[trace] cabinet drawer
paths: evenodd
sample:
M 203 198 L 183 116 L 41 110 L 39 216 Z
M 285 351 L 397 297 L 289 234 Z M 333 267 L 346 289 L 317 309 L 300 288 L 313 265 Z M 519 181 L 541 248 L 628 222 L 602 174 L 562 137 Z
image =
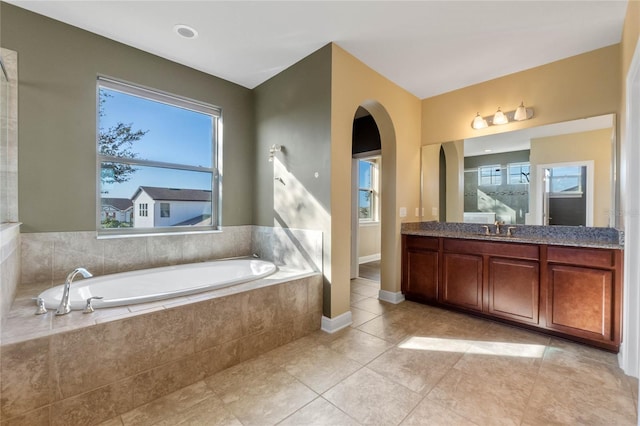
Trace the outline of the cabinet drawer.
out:
M 508 242 L 482 241 L 466 240 L 446 239 L 444 242 L 444 252 L 450 252 L 463 253 L 481 255 L 486 255 L 502 257 L 535 260 L 539 260 L 539 246 L 535 244 L 521 244 Z
M 438 238 L 429 237 L 411 236 L 406 236 L 406 250 L 430 250 L 437 251 L 439 246 Z
M 613 250 L 601 249 L 580 248 L 566 247 L 548 246 L 547 251 L 547 256 L 548 262 L 569 264 L 574 265 L 607 268 L 613 268 L 615 265 L 615 253 Z

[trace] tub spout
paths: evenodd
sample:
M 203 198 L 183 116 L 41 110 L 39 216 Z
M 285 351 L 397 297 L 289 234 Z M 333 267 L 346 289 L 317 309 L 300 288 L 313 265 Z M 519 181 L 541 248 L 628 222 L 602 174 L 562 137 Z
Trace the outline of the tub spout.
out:
M 69 313 L 71 310 L 69 297 L 70 287 L 71 284 L 76 275 L 79 273 L 85 278 L 89 278 L 92 277 L 92 274 L 84 268 L 76 268 L 66 278 L 63 291 L 63 295 L 61 299 L 60 305 L 56 311 L 56 315 L 63 315 Z

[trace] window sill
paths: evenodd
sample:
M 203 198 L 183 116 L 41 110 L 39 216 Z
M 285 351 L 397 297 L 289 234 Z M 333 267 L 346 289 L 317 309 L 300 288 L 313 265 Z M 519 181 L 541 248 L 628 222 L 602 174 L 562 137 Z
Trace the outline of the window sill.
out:
M 204 234 L 219 233 L 223 232 L 221 227 L 216 229 L 189 230 L 173 231 L 169 232 L 165 231 L 152 232 L 128 233 L 119 233 L 111 232 L 97 231 L 97 239 L 111 239 L 126 238 L 147 237 L 162 236 L 183 235 Z
M 363 227 L 367 227 L 380 226 L 380 221 L 360 221 L 359 224 L 359 226 Z

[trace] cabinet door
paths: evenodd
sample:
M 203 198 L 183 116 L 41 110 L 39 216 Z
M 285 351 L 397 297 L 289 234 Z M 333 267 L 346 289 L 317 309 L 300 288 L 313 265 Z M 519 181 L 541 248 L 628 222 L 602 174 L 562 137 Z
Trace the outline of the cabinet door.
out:
M 425 301 L 437 301 L 438 277 L 438 252 L 407 251 L 407 281 L 403 291 L 409 295 Z
M 604 341 L 612 341 L 613 331 L 613 326 L 612 322 L 614 306 L 612 302 L 614 280 L 612 271 L 589 268 L 557 265 L 550 265 L 548 269 L 548 294 L 547 327 L 568 333 L 580 337 Z
M 521 260 L 498 258 L 489 258 L 489 291 L 488 312 L 493 315 L 531 324 L 538 324 L 539 302 L 539 267 L 538 262 Z
M 482 311 L 482 270 L 483 258 L 479 256 L 465 254 L 445 253 L 443 256 L 443 266 L 442 289 L 440 296 L 440 302 L 475 311 Z

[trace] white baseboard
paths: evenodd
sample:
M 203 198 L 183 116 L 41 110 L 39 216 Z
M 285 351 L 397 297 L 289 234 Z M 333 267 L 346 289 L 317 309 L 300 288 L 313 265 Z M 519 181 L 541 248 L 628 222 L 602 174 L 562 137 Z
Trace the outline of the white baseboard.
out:
M 344 313 L 333 318 L 329 318 L 325 316 L 322 316 L 321 323 L 321 329 L 326 332 L 332 334 L 340 330 L 350 326 L 353 323 L 351 311 L 348 311 Z
M 378 299 L 387 302 L 394 304 L 398 304 L 403 302 L 405 299 L 404 295 L 400 292 L 392 292 L 384 290 L 379 290 L 379 292 Z
M 376 261 L 381 259 L 381 255 L 380 253 L 376 253 L 378 254 L 374 254 L 360 257 L 358 259 L 359 264 L 361 264 Z

